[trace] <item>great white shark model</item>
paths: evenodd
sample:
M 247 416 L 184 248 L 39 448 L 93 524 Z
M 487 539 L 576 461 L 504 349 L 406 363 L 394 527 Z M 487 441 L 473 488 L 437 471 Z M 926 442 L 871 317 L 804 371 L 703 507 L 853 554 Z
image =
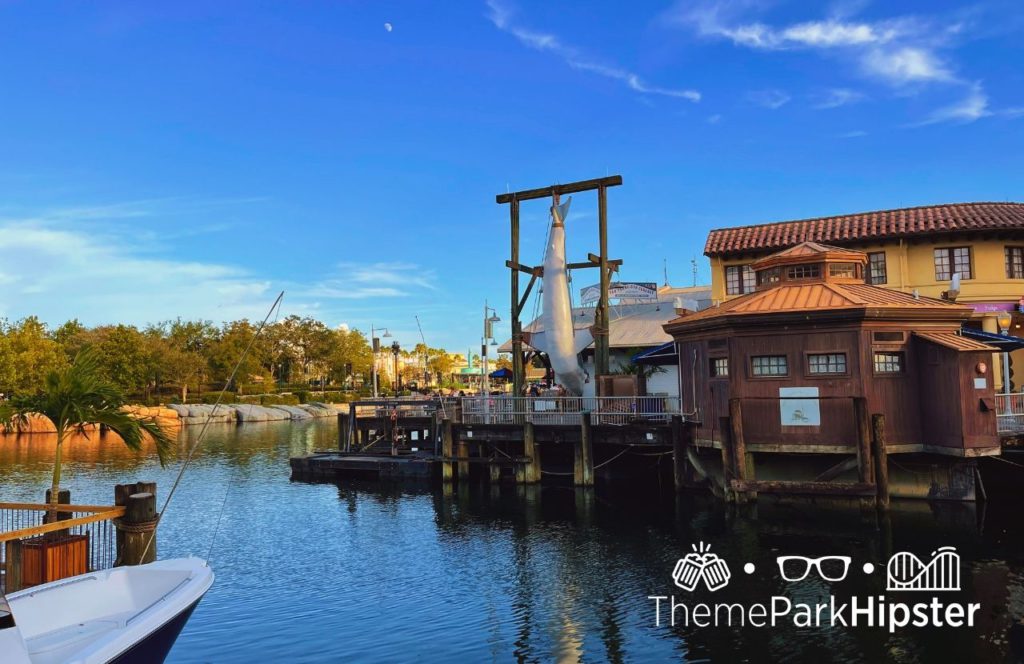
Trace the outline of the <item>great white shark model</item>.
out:
M 579 360 L 579 354 L 594 341 L 590 330 L 575 330 L 573 323 L 569 287 L 566 269 L 565 234 L 565 221 L 571 202 L 570 196 L 565 203 L 551 208 L 551 227 L 543 261 L 541 332 L 524 333 L 524 339 L 531 347 L 547 355 L 555 376 L 555 381 L 564 387 L 569 395 L 581 396 L 589 379 Z

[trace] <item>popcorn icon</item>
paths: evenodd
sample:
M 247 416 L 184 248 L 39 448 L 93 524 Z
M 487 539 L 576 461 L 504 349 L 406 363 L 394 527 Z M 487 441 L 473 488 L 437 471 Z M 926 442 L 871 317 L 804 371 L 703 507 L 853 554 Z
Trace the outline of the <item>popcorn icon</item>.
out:
M 702 579 L 709 591 L 715 591 L 726 586 L 731 576 L 727 563 L 715 554 L 710 552 L 710 546 L 702 542 L 698 545 L 692 545 L 693 551 L 678 560 L 672 575 L 675 585 L 687 591 L 694 591 Z

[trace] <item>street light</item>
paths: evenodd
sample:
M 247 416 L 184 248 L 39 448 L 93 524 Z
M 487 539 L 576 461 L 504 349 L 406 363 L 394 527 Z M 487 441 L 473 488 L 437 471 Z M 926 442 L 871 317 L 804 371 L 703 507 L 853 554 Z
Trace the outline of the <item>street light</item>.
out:
M 1002 354 L 1003 394 L 1010 394 L 1010 372 L 1009 353 L 1003 350 Z M 997 314 L 997 322 L 1001 335 L 1005 336 L 1009 336 L 1009 329 L 1012 322 L 1012 315 L 1008 312 L 1004 311 Z
M 485 395 L 490 393 L 489 377 L 488 344 L 493 345 L 497 345 L 493 337 L 493 323 L 500 322 L 501 318 L 497 316 L 496 310 L 488 306 L 486 300 L 483 312 L 483 337 L 481 341 L 481 351 L 483 367 L 483 375 L 481 383 L 482 390 Z M 488 317 L 488 312 L 492 313 Z
M 375 328 L 371 323 L 371 338 L 373 358 L 372 369 L 372 379 L 373 395 L 375 399 L 378 398 L 378 374 L 377 369 L 378 355 L 380 348 L 380 340 L 376 335 L 376 331 L 383 331 L 383 337 L 388 338 L 392 336 L 387 328 Z

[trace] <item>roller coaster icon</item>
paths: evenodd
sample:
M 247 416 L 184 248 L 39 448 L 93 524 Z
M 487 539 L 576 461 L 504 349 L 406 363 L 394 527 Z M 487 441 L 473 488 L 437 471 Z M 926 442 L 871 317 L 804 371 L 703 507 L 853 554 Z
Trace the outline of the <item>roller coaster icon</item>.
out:
M 926 563 L 912 553 L 906 551 L 897 553 L 891 557 L 887 565 L 887 591 L 960 591 L 960 558 L 954 547 L 940 547 L 933 552 L 931 560 Z

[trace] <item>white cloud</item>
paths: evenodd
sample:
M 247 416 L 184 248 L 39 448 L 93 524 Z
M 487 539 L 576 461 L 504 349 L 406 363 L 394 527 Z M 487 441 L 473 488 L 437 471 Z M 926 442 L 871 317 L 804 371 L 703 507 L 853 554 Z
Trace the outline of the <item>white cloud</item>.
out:
M 210 319 L 216 322 L 241 318 L 261 318 L 278 290 L 286 290 L 286 310 L 291 313 L 321 312 L 339 314 L 337 303 L 358 300 L 372 302 L 377 299 L 405 297 L 434 290 L 434 273 L 411 263 L 342 264 L 320 281 L 309 283 L 293 280 L 274 279 L 237 265 L 184 259 L 157 251 L 148 241 L 138 242 L 139 234 L 103 224 L 100 220 L 111 216 L 97 213 L 101 208 L 80 207 L 13 218 L 0 218 L 0 253 L 3 257 L 3 271 L 0 275 L 0 317 L 19 318 L 33 314 L 54 325 L 76 317 L 88 325 L 119 322 L 141 325 L 177 317 Z M 128 209 L 135 205 L 122 204 L 108 209 Z M 82 218 L 75 217 L 74 210 L 81 210 Z
M 534 50 L 551 53 L 562 59 L 567 65 L 577 70 L 590 72 L 623 83 L 630 89 L 642 94 L 656 95 L 684 99 L 694 102 L 701 101 L 701 92 L 692 89 L 663 87 L 648 84 L 631 71 L 597 62 L 588 57 L 575 47 L 565 43 L 555 34 L 537 31 L 522 27 L 512 21 L 513 11 L 498 0 L 487 0 L 487 5 L 490 10 L 488 17 L 497 28 L 513 36 L 524 45 Z
M 814 104 L 813 108 L 820 110 L 824 110 L 836 108 L 858 102 L 864 99 L 864 95 L 857 91 L 845 88 L 833 88 L 820 96 L 818 101 Z
M 994 114 L 989 110 L 988 99 L 979 82 L 970 86 L 967 95 L 955 103 L 936 109 L 924 121 L 916 124 L 919 126 L 950 122 L 965 124 L 974 122 L 982 118 Z
M 748 93 L 747 97 L 752 103 L 774 110 L 780 108 L 789 102 L 792 98 L 786 92 L 776 89 L 770 89 L 768 90 L 756 91 Z
M 722 118 L 721 114 L 713 114 L 706 119 L 707 123 L 712 124 L 718 124 Z
M 855 130 L 853 131 L 845 132 L 837 136 L 840 138 L 848 139 L 864 137 L 868 135 L 867 131 L 859 130 Z
M 894 85 L 935 81 L 951 82 L 956 79 L 946 65 L 933 53 L 925 48 L 913 47 L 905 47 L 891 50 L 881 49 L 869 51 L 861 61 L 866 73 Z

